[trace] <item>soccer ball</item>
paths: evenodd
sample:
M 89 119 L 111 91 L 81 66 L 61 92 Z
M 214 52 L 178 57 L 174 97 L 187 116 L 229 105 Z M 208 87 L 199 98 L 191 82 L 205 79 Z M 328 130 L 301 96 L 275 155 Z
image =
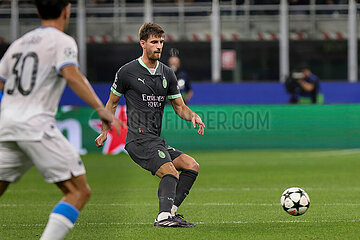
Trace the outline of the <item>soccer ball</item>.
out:
M 282 206 L 285 211 L 291 215 L 296 216 L 297 216 L 301 215 L 305 213 L 309 207 L 310 203 L 310 200 L 308 194 L 302 189 L 298 187 L 291 187 L 293 188 L 286 189 L 283 193 L 280 200 Z

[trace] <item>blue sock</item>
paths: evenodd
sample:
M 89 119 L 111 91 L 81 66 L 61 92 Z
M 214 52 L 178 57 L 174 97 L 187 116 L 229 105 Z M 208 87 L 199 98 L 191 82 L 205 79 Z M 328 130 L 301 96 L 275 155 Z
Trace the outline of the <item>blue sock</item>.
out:
M 72 222 L 74 224 L 76 221 L 79 215 L 80 211 L 77 209 L 72 205 L 66 202 L 59 202 L 54 208 L 52 212 L 53 213 L 59 214 L 62 215 Z
M 49 217 L 49 219 L 45 229 L 40 239 L 41 240 L 62 240 L 73 227 L 75 222 L 79 215 L 79 210 L 72 205 L 66 202 L 59 202 L 54 208 Z

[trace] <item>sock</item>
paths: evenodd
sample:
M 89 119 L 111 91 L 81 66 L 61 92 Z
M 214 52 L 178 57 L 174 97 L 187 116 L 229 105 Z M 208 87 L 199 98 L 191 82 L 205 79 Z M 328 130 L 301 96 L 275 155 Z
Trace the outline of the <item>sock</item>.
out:
M 40 239 L 41 240 L 62 240 L 66 235 L 73 227 L 75 222 L 79 215 L 79 210 L 70 204 L 66 202 L 59 202 L 55 207 L 51 213 L 48 222 L 44 231 Z
M 172 174 L 171 174 L 164 175 L 159 184 L 158 192 L 159 204 L 159 217 L 162 212 L 168 213 L 168 215 L 170 215 L 171 209 L 174 203 L 175 196 L 177 183 L 178 183 L 178 179 L 173 175 Z
M 171 211 L 171 216 L 175 216 L 176 213 L 178 208 L 177 206 L 173 205 Z
M 174 203 L 175 206 L 179 207 L 189 193 L 190 190 L 198 175 L 198 172 L 188 169 L 184 169 L 181 173 L 179 178 L 179 182 L 177 186 L 176 193 L 176 195 Z
M 171 216 L 170 212 L 162 212 L 158 215 L 157 220 L 159 221 L 163 221 L 161 220 L 167 219 Z

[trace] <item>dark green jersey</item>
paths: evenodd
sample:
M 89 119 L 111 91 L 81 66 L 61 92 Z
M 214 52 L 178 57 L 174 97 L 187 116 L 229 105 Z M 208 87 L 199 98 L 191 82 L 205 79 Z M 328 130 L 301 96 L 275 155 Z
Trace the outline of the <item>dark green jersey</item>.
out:
M 120 68 L 116 74 L 114 82 L 112 86 L 111 91 L 118 96 L 124 95 L 126 100 L 127 123 L 128 129 L 126 143 L 141 139 L 160 136 L 162 123 L 162 119 L 166 98 L 173 99 L 181 97 L 175 74 L 169 67 L 158 61 L 154 73 L 150 71 L 140 58 L 139 58 L 126 64 Z

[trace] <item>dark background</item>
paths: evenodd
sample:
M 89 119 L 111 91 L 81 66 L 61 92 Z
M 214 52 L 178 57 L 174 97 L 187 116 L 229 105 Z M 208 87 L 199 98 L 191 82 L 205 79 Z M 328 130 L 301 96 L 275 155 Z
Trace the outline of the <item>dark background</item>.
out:
M 322 80 L 329 81 L 347 81 L 347 41 L 290 41 L 290 71 L 304 64 L 309 65 L 314 73 Z M 236 50 L 237 58 L 242 70 L 242 74 L 241 81 L 254 82 L 275 81 L 279 81 L 279 41 L 263 41 L 253 42 L 239 41 L 237 42 L 222 42 L 222 49 L 232 49 Z M 138 43 L 97 44 L 89 43 L 87 57 L 87 76 L 91 82 L 112 82 L 116 71 L 124 64 L 142 55 L 142 50 Z M 183 68 L 188 72 L 189 78 L 193 81 L 207 82 L 211 79 L 211 42 L 187 42 L 167 42 L 165 43 L 161 61 L 167 63 L 169 56 L 169 49 L 176 48 L 179 50 Z M 223 71 L 222 76 L 223 81 L 233 81 L 232 71 Z M 8 46 L 9 45 L 0 45 L 0 57 L 5 52 Z

